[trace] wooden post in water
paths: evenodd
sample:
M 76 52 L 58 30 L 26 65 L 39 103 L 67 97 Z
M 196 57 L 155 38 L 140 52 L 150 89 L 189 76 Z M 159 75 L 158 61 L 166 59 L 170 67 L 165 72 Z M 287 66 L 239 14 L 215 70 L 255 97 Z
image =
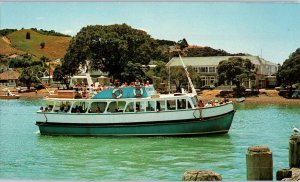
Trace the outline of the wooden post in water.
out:
M 183 176 L 182 181 L 221 181 L 222 179 L 221 175 L 212 171 L 206 170 L 189 170 L 191 171 L 186 171 Z
M 272 153 L 268 147 L 266 146 L 250 146 L 252 147 L 248 147 L 248 151 L 246 155 L 247 176 L 247 180 L 273 180 L 273 166 Z
M 292 176 L 292 171 L 289 169 L 281 169 L 277 171 L 276 176 L 276 180 L 279 181 L 280 181 L 285 178 L 291 178 Z
M 298 134 L 293 134 L 295 135 L 291 135 L 289 143 L 289 164 L 290 168 L 296 167 L 294 168 L 300 168 L 300 135 Z

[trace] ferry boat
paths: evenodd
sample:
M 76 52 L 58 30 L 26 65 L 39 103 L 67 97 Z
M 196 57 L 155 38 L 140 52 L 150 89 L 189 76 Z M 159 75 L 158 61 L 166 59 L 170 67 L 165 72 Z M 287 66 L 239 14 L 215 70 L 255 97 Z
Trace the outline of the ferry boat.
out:
M 153 85 L 116 88 L 112 88 L 99 92 L 90 99 L 73 99 L 51 98 L 45 99 L 46 105 L 37 112 L 37 120 L 36 124 L 39 128 L 41 134 L 56 135 L 77 135 L 88 136 L 92 135 L 101 136 L 146 136 L 169 135 L 198 135 L 222 133 L 226 133 L 229 131 L 235 112 L 232 102 L 223 103 L 217 106 L 209 107 L 198 107 L 198 103 L 197 94 L 192 83 L 185 66 L 182 62 L 188 77 L 189 83 L 192 89 L 192 93 L 164 94 L 157 93 Z

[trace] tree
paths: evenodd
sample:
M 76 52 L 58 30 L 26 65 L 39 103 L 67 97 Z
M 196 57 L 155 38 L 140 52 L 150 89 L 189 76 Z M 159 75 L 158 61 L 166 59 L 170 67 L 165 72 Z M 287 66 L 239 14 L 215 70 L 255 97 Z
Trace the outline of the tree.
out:
M 36 66 L 31 66 L 23 69 L 21 74 L 19 80 L 26 85 L 29 90 L 31 86 L 34 83 L 38 83 L 40 82 L 38 78 L 42 76 L 40 73 L 45 71 L 45 68 L 42 67 L 38 65 L 34 65 Z
M 74 37 L 72 39 L 66 54 L 64 58 L 65 62 L 63 63 L 62 68 L 67 70 L 67 73 L 72 75 L 78 72 L 80 67 L 86 66 L 88 60 L 92 69 L 98 69 L 109 72 L 109 76 L 113 76 L 113 79 L 118 79 L 121 81 L 131 81 L 129 80 L 125 80 L 125 69 L 130 61 L 132 64 L 139 63 L 146 66 L 155 56 L 158 43 L 144 31 L 133 28 L 125 24 L 120 25 L 116 24 L 114 25 L 103 26 L 101 25 L 89 26 L 82 28 L 78 34 Z
M 188 85 L 189 84 L 188 81 L 187 76 L 184 70 L 184 68 L 180 66 L 175 66 L 177 67 L 170 67 L 170 77 L 171 83 L 175 84 L 176 90 L 176 92 L 181 92 L 181 87 L 182 89 L 184 84 Z M 201 79 L 200 74 L 195 71 L 191 66 L 188 66 L 187 69 L 189 73 L 189 75 L 194 85 L 195 82 L 195 84 L 201 81 Z
M 69 89 L 69 79 L 70 77 L 66 75 L 61 65 L 60 65 L 56 66 L 56 67 L 53 73 L 53 80 L 55 81 L 59 81 L 66 85 L 67 89 Z
M 252 62 L 248 59 L 244 59 L 239 57 L 232 57 L 227 60 L 224 60 L 220 62 L 217 68 L 218 72 L 218 78 L 219 84 L 224 84 L 225 82 L 226 81 L 231 82 L 236 85 L 236 93 L 237 97 L 240 97 L 240 89 L 242 81 L 245 79 L 255 80 L 255 73 L 254 71 L 255 65 L 251 63 Z
M 289 86 L 291 89 L 293 84 L 300 83 L 300 48 L 297 49 L 297 50 L 290 55 L 288 59 L 285 60 L 283 64 L 279 69 L 276 76 L 277 76 L 277 80 L 279 84 L 280 85 L 285 86 Z
M 26 39 L 30 39 L 31 37 L 30 36 L 30 32 L 27 32 L 26 35 Z
M 183 38 L 183 39 L 178 41 L 177 44 L 178 46 L 179 44 L 180 49 L 183 49 L 189 46 L 189 45 L 185 38 Z
M 44 49 L 45 45 L 45 42 L 41 42 L 40 45 L 41 49 Z

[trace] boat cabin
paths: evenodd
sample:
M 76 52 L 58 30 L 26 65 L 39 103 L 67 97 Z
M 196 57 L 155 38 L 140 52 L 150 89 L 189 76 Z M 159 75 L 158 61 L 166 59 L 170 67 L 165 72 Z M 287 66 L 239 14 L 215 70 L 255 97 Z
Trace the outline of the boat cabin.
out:
M 192 109 L 197 107 L 197 101 L 195 97 L 177 96 L 170 95 L 171 97 L 160 98 L 152 99 L 154 98 L 142 99 L 137 99 L 137 98 L 122 100 L 116 100 L 111 99 L 107 100 L 91 99 L 70 99 L 66 100 L 56 99 L 47 99 L 45 109 L 43 109 L 43 112 L 51 112 L 55 113 L 59 112 L 64 113 L 87 113 L 85 114 L 97 113 L 101 114 L 102 113 L 108 114 L 109 113 L 125 113 L 148 112 L 157 112 L 168 111 L 183 110 Z

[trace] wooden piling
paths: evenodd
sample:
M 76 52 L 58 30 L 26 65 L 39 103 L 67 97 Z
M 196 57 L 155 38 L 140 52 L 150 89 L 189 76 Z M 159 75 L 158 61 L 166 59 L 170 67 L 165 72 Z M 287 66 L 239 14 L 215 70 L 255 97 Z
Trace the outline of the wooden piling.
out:
M 295 135 L 291 135 L 289 143 L 289 164 L 290 168 L 300 168 L 300 135 L 298 134 L 293 134 Z
M 183 176 L 182 181 L 221 181 L 222 179 L 221 175 L 212 171 L 206 170 L 189 170 L 191 171 L 186 171 Z
M 281 169 L 277 171 L 276 175 L 276 179 L 277 181 L 281 181 L 283 179 L 287 178 L 291 178 L 292 176 L 292 171 L 289 169 Z
M 268 147 L 266 146 L 250 146 L 252 147 L 248 147 L 248 151 L 246 155 L 247 176 L 247 180 L 273 180 L 273 166 L 272 153 Z

